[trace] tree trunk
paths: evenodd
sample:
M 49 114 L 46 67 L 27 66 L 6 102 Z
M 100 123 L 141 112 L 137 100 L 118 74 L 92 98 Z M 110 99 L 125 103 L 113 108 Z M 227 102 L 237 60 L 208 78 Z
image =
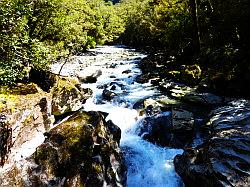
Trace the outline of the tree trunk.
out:
M 193 35 L 193 42 L 195 53 L 198 54 L 200 53 L 200 34 L 198 22 L 197 5 L 197 0 L 189 0 L 190 4 L 190 9 L 192 16 L 194 32 Z

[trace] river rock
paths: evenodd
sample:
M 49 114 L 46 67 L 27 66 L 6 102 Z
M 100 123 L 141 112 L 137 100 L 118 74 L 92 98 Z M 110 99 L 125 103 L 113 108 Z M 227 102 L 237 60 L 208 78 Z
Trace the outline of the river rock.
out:
M 9 123 L 8 123 L 6 115 L 2 114 L 0 114 L 0 167 L 4 165 L 4 164 L 7 159 L 8 154 L 12 145 L 12 138 L 11 133 L 12 135 L 12 129 L 10 127 Z
M 132 72 L 131 70 L 125 70 L 121 73 L 124 74 L 128 74 Z
M 197 93 L 193 92 L 195 93 L 189 93 L 185 95 L 182 99 L 185 101 L 186 101 L 198 104 L 207 105 L 219 105 L 223 104 L 223 98 L 219 96 L 215 95 L 211 93 Z
M 172 118 L 173 130 L 176 131 L 181 131 L 179 132 L 188 131 L 192 131 L 194 127 L 194 118 L 192 112 L 190 112 L 186 110 L 179 108 L 173 108 L 172 111 Z
M 165 112 L 165 113 L 158 115 L 147 117 L 141 122 L 138 129 L 137 130 L 138 135 L 143 137 L 143 139 L 145 139 L 151 142 L 156 143 L 162 146 L 170 145 L 169 144 L 169 143 L 171 140 L 172 136 L 171 132 L 172 128 L 171 120 L 171 116 L 170 112 Z
M 211 136 L 208 141 L 196 148 L 185 150 L 183 154 L 176 156 L 174 162 L 176 171 L 182 178 L 186 186 L 226 186 L 249 186 L 250 178 L 250 133 L 250 111 L 249 102 L 235 101 L 226 106 L 218 108 L 212 111 L 210 115 L 210 119 L 207 124 L 211 129 Z
M 108 100 L 108 101 L 112 100 L 116 95 L 117 97 L 117 94 L 109 90 L 105 89 L 104 89 L 102 93 L 102 96 L 104 100 Z
M 102 75 L 102 71 L 101 70 L 97 70 L 97 71 L 89 75 L 82 74 L 78 73 L 77 78 L 78 78 L 80 82 L 85 83 L 94 83 L 98 80 L 96 79 Z
M 194 121 L 193 118 L 192 113 L 189 112 L 182 109 L 177 110 L 177 109 L 173 110 L 173 111 L 175 115 L 176 116 L 173 116 L 172 111 L 169 111 L 163 112 L 159 114 L 147 117 L 142 121 L 137 130 L 138 135 L 142 136 L 143 138 L 144 139 L 157 144 L 161 146 L 168 146 L 176 148 L 182 148 L 189 145 L 191 142 L 194 135 L 193 128 Z M 171 118 L 175 117 L 175 121 Z M 178 121 L 176 120 L 180 120 L 180 122 Z M 189 121 L 191 120 L 192 122 Z
M 118 146 L 117 140 L 120 138 L 120 132 L 116 126 L 111 122 L 105 122 L 103 114 L 96 112 L 79 112 L 74 114 L 68 119 L 54 128 L 46 134 L 47 140 L 37 148 L 35 153 L 23 161 L 21 165 L 17 163 L 2 172 L 0 178 L 1 187 L 14 186 L 70 186 L 74 187 L 79 186 L 121 186 L 125 185 L 126 179 L 126 170 L 121 152 Z
M 56 116 L 57 116 L 70 112 L 76 111 L 80 109 L 85 101 L 90 97 L 89 92 L 88 90 L 84 90 L 88 92 L 86 93 L 82 93 L 75 85 L 79 83 L 71 80 L 72 79 L 64 78 L 59 78 L 57 84 L 52 91 L 52 114 Z

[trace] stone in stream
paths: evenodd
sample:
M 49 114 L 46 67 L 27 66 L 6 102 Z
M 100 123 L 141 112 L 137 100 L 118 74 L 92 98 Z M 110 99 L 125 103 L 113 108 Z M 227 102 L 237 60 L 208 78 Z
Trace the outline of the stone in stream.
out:
M 176 131 L 184 132 L 187 131 L 192 131 L 194 127 L 194 118 L 192 112 L 190 112 L 186 110 L 178 108 L 173 108 L 172 111 L 172 118 L 173 130 Z
M 123 74 L 128 74 L 132 72 L 131 70 L 126 70 L 121 73 Z
M 182 148 L 191 144 L 192 140 L 194 136 L 194 131 L 193 127 L 194 125 L 194 121 L 192 113 L 188 111 L 179 108 L 179 109 L 176 108 L 171 111 L 162 112 L 162 113 L 155 115 L 147 117 L 144 119 L 137 130 L 138 134 L 144 138 L 145 139 L 153 143 L 155 143 L 161 146 L 168 146 L 176 148 Z
M 102 74 L 102 71 L 101 70 L 97 70 L 97 71 L 89 75 L 83 75 L 85 74 L 81 75 L 82 74 L 78 73 L 77 78 L 78 78 L 80 82 L 85 83 L 96 83 L 98 76 L 99 78 Z
M 111 68 L 117 68 L 115 67 L 119 64 L 113 63 L 108 67 Z
M 116 95 L 117 97 L 117 94 L 113 92 L 106 89 L 104 89 L 102 93 L 102 96 L 104 100 L 108 100 L 108 101 L 112 100 Z
M 44 143 L 39 146 L 34 154 L 24 160 L 21 165 L 17 163 L 5 170 L 2 169 L 0 179 L 1 187 L 14 186 L 70 186 L 74 187 L 79 186 L 121 186 L 125 185 L 126 179 L 126 168 L 123 159 L 123 157 L 118 145 L 120 140 L 121 134 L 120 129 L 111 122 L 105 122 L 103 114 L 98 112 L 76 112 L 65 121 L 46 133 L 47 138 Z
M 79 83 L 78 81 L 74 79 L 64 78 L 58 78 L 57 86 L 55 86 L 52 90 L 52 114 L 56 116 L 59 116 L 66 113 L 76 111 L 80 109 L 85 101 L 91 96 L 89 90 L 83 89 L 79 90 L 78 88 Z
M 217 108 L 211 112 L 209 121 L 207 124 L 211 129 L 211 135 L 209 140 L 196 148 L 185 150 L 183 154 L 176 156 L 174 162 L 176 171 L 182 178 L 186 186 L 203 186 L 207 187 L 228 186 L 249 186 L 250 182 L 250 107 L 249 102 L 235 101 L 226 106 Z
M 215 95 L 211 93 L 198 93 L 192 92 L 194 93 L 189 93 L 183 96 L 185 97 L 181 98 L 185 101 L 186 101 L 198 104 L 207 105 L 219 105 L 223 104 L 223 98 L 219 96 Z

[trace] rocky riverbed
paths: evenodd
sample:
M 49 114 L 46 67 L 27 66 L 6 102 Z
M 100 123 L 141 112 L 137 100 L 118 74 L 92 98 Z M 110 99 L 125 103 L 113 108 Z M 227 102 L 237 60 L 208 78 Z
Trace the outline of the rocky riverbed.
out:
M 84 55 L 74 56 L 62 67 L 63 62 L 52 65 L 53 74 L 47 74 L 31 71 L 34 83 L 26 84 L 20 84 L 10 90 L 2 88 L 0 94 L 0 145 L 1 151 L 0 186 L 157 186 L 249 186 L 250 159 L 250 125 L 250 101 L 242 98 L 232 98 L 218 95 L 210 92 L 208 82 L 200 79 L 201 73 L 199 67 L 195 66 L 184 67 L 178 72 L 174 71 L 174 66 L 164 67 L 157 57 L 147 56 L 141 53 L 123 46 L 104 46 L 90 51 Z M 162 60 L 171 63 L 171 57 Z M 181 79 L 189 79 L 185 85 Z

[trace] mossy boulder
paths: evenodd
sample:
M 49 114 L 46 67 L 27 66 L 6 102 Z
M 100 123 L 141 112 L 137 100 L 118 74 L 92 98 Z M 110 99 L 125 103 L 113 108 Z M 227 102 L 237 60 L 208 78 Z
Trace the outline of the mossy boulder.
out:
M 89 90 L 85 90 L 80 88 L 79 83 L 77 79 L 70 78 L 66 78 L 58 77 L 58 80 L 56 84 L 52 90 L 52 114 L 56 116 L 57 116 L 70 112 L 76 111 L 82 108 L 85 101 L 91 96 L 91 92 Z
M 124 186 L 126 181 L 126 169 L 123 157 L 119 147 L 119 143 L 121 136 L 121 132 L 119 128 L 110 121 L 106 122 L 104 119 L 106 114 L 98 112 L 76 112 L 70 116 L 67 120 L 63 122 L 44 134 L 46 138 L 42 144 L 36 148 L 36 151 L 30 156 L 16 162 L 11 165 L 7 165 L 0 169 L 1 172 L 0 179 L 1 186 L 5 187 L 12 186 L 70 186 L 74 187 L 85 186 Z
M 49 182 L 58 185 L 63 182 L 64 185 L 69 186 L 75 185 L 72 184 L 77 184 L 76 186 L 103 186 L 104 184 L 112 186 L 119 186 L 124 185 L 126 177 L 126 171 L 122 155 L 118 146 L 121 132 L 118 129 L 112 122 L 105 122 L 103 114 L 98 112 L 79 112 L 74 114 L 66 121 L 56 127 L 46 134 L 48 138 L 46 140 L 37 150 L 33 157 L 36 163 L 40 166 L 39 173 L 43 173 L 43 176 L 47 176 L 47 178 L 40 177 L 41 182 L 44 183 Z

